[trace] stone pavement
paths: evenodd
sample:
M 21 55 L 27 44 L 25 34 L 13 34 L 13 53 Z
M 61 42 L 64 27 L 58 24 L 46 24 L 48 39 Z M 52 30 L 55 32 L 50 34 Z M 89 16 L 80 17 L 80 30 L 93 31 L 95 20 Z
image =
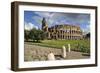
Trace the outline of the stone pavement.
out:
M 50 52 L 51 52 L 55 55 L 56 59 L 63 59 L 62 56 L 62 49 L 53 48 L 38 46 L 25 43 L 24 48 L 25 46 L 24 50 L 25 48 L 24 53 L 24 61 L 44 61 L 48 60 L 47 57 Z M 82 59 L 91 57 L 89 56 L 83 56 L 81 52 L 72 51 L 68 53 L 67 51 L 66 58 L 64 59 Z

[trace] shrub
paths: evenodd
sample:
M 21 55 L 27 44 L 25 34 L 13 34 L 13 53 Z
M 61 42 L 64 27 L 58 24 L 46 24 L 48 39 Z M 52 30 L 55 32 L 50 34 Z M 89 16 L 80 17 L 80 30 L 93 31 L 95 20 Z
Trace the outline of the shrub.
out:
M 77 44 L 75 47 L 76 48 L 72 50 L 77 51 L 85 53 L 90 53 L 90 50 L 88 46 L 78 43 Z

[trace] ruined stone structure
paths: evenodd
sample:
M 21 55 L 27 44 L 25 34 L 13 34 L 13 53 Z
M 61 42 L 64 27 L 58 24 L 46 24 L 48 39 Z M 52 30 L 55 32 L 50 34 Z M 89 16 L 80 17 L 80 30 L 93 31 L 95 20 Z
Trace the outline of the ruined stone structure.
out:
M 48 39 L 63 39 L 61 40 L 66 39 L 82 39 L 82 31 L 79 26 L 74 25 L 64 24 L 55 25 L 51 27 L 48 27 L 47 23 L 45 19 L 46 18 L 43 18 L 42 23 L 42 30 L 45 32 Z

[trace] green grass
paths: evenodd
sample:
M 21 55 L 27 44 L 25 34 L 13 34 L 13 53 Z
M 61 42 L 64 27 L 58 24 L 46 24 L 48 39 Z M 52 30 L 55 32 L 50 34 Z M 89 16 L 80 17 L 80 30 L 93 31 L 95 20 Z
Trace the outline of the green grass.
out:
M 90 52 L 90 41 L 88 40 L 44 40 L 39 43 L 34 43 L 33 41 L 32 45 L 33 44 L 46 47 L 58 48 L 61 49 L 63 45 L 66 46 L 67 49 L 67 45 L 70 44 L 71 46 L 71 50 L 78 51 L 86 52 Z

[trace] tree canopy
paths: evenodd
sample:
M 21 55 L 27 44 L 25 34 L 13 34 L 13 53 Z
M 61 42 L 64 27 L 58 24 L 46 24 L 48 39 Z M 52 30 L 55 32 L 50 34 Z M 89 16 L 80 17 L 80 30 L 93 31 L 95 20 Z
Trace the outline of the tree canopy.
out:
M 41 42 L 39 41 L 44 39 L 44 34 L 42 30 L 39 30 L 34 28 L 29 31 L 25 30 L 25 36 L 24 36 L 26 41 L 28 41 L 30 39 L 34 41 L 35 42 Z

